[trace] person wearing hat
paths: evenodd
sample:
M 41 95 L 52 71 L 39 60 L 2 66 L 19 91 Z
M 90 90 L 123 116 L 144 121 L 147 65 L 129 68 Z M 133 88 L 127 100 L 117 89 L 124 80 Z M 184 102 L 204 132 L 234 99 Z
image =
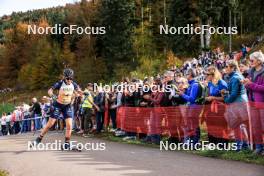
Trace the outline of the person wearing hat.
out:
M 250 64 L 252 68 L 250 69 L 248 78 L 245 79 L 241 81 L 245 86 L 248 91 L 249 100 L 253 102 L 254 107 L 253 109 L 251 105 L 251 118 L 253 134 L 253 141 L 255 145 L 256 150 L 255 148 L 254 154 L 260 154 L 262 153 L 264 155 L 263 137 L 264 125 L 264 64 L 264 56 L 262 52 L 258 51 L 259 52 L 255 52 L 250 55 Z

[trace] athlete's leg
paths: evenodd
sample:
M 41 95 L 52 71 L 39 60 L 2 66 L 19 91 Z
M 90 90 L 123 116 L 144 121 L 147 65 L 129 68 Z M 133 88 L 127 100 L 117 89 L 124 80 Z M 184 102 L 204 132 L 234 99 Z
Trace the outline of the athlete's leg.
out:
M 61 112 L 61 108 L 59 104 L 55 103 L 53 107 L 51 118 L 49 120 L 47 124 L 43 129 L 40 134 L 39 137 L 36 138 L 35 142 L 36 144 L 40 143 L 42 139 L 44 136 L 48 131 L 54 124 L 59 117 Z
M 65 138 L 70 139 L 71 138 L 72 126 L 72 118 L 67 118 L 66 120 L 65 118 L 66 127 Z
M 57 120 L 53 118 L 49 118 L 49 120 L 46 125 L 42 130 L 40 134 L 40 136 L 42 136 L 43 137 L 54 124 L 56 121 Z
M 46 126 L 42 129 L 40 134 L 36 139 L 33 144 L 34 145 L 35 145 L 39 144 L 42 140 L 44 136 L 48 131 L 54 124 L 56 121 L 57 120 L 53 118 L 49 118 L 49 120 Z
M 64 129 L 64 120 L 60 119 L 59 122 L 59 130 L 63 131 Z
M 68 143 L 70 140 L 72 129 L 72 121 L 74 114 L 73 110 L 71 105 L 67 105 L 69 106 L 64 107 L 62 111 L 62 114 L 65 120 L 66 126 L 65 139 L 65 143 Z

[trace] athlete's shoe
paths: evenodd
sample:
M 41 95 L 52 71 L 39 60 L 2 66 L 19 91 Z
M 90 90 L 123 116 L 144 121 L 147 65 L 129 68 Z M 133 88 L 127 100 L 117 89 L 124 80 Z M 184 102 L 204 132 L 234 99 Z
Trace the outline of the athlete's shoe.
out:
M 32 142 L 30 147 L 32 148 L 36 146 L 40 143 L 41 143 L 42 139 L 43 138 L 38 137 L 35 139 L 36 140 Z
M 61 150 L 64 151 L 77 151 L 81 152 L 81 149 L 77 148 L 79 147 L 71 146 L 69 142 L 67 142 L 61 145 Z

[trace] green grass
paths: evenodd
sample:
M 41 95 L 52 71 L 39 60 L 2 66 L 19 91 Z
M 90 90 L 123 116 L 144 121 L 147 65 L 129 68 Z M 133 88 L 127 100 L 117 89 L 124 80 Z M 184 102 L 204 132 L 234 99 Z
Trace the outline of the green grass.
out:
M 253 154 L 253 152 L 248 150 L 240 151 L 241 152 L 229 151 L 224 151 L 214 150 L 212 151 L 206 150 L 202 151 L 195 151 L 192 153 L 207 157 L 213 157 L 227 160 L 242 161 L 244 162 L 257 164 L 264 165 L 264 157 Z
M 3 103 L 1 104 L 0 105 L 0 116 L 1 116 L 3 112 L 8 113 L 8 112 L 12 112 L 14 109 L 14 105 L 7 103 L 9 104 L 5 104 Z
M 28 104 L 31 103 L 31 99 L 34 97 L 36 97 L 39 101 L 45 94 L 47 97 L 47 90 L 36 90 L 34 91 L 20 91 L 10 92 L 3 94 L 1 94 L 0 99 L 0 103 L 8 103 L 16 105 L 19 105 L 23 103 L 24 102 Z
M 181 151 L 183 152 L 192 153 L 190 154 L 198 155 L 202 156 L 207 157 L 217 158 L 227 160 L 239 161 L 249 163 L 261 165 L 264 165 L 264 157 L 262 156 L 256 155 L 251 151 L 247 150 L 239 152 L 234 151 L 230 151 L 210 150 L 201 150 L 199 151 Z M 152 144 L 148 144 L 143 142 L 139 140 L 135 140 L 123 141 L 121 137 L 117 137 L 115 136 L 111 133 L 106 132 L 95 136 L 95 138 L 99 138 L 115 142 L 124 143 L 128 144 L 144 146 L 146 147 L 159 148 L 159 145 Z M 166 140 L 166 138 L 162 139 L 165 140 Z
M 125 141 L 121 138 L 123 137 L 117 137 L 112 134 L 112 133 L 105 132 L 100 134 L 95 135 L 96 138 L 99 138 L 115 142 L 130 144 L 139 145 L 146 146 L 150 147 L 159 148 L 159 146 L 154 144 L 146 143 L 144 143 L 139 140 L 131 140 Z
M 8 176 L 9 174 L 7 171 L 1 170 L 0 171 L 0 176 Z

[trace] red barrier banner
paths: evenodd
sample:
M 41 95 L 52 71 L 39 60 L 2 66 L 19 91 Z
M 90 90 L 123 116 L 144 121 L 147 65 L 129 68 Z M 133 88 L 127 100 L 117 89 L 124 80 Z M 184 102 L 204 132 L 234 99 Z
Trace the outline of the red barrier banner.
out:
M 256 103 L 252 102 L 248 103 L 236 103 L 225 105 L 227 104 L 215 101 L 207 105 L 200 105 L 164 107 L 151 107 L 147 108 L 141 107 L 120 107 L 117 111 L 117 123 L 118 127 L 125 131 L 130 132 L 142 133 L 151 135 L 152 134 L 159 134 L 182 138 L 194 135 L 195 131 L 198 127 L 205 129 L 209 136 L 212 136 L 216 138 L 242 140 L 247 141 L 251 141 L 251 143 L 263 143 L 264 123 L 264 103 Z

